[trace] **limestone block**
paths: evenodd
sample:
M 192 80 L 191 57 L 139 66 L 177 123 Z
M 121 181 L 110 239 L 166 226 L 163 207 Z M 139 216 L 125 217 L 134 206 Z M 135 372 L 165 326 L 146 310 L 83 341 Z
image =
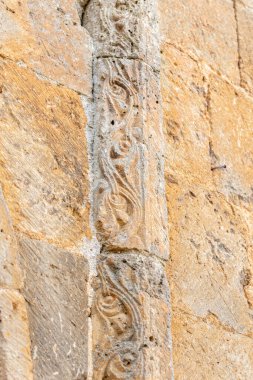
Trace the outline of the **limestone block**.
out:
M 10 216 L 2 193 L 1 186 L 0 188 L 0 287 L 6 287 L 16 289 L 20 289 L 22 285 L 22 281 L 21 274 L 17 261 L 17 244 L 14 233 Z
M 18 292 L 14 290 L 0 289 L 0 376 L 1 380 L 33 380 L 31 356 L 30 355 L 30 341 L 28 327 L 28 321 L 27 317 L 26 306 L 22 296 Z
M 253 101 L 242 92 L 236 90 L 231 86 L 215 76 L 211 77 L 210 94 L 210 108 L 212 124 L 211 142 L 212 142 L 213 159 L 212 166 L 219 168 L 212 171 L 215 182 L 218 190 L 234 203 L 238 205 L 243 206 L 252 211 L 253 190 L 252 186 L 253 170 L 253 154 L 252 150 L 253 138 L 252 132 L 253 124 Z M 226 165 L 223 170 L 218 167 Z
M 149 380 L 162 379 L 170 379 L 172 371 L 171 362 L 171 347 L 169 333 L 169 296 L 165 273 L 162 266 L 158 260 L 133 252 L 128 254 L 117 253 L 100 257 L 98 265 L 98 279 L 94 281 L 95 301 L 92 311 L 93 319 L 93 325 L 94 379 L 98 380 L 107 379 L 145 379 Z
M 195 317 L 187 313 L 174 312 L 174 316 L 172 328 L 175 338 L 173 341 L 173 356 L 175 371 L 175 380 L 186 380 L 190 379 L 199 380 L 207 379 L 218 380 L 229 380 L 234 379 L 242 380 L 251 379 L 253 376 L 253 342 L 251 338 L 240 334 L 235 334 L 227 329 L 222 328 L 212 314 L 203 320 Z
M 158 78 L 147 65 L 138 60 L 116 59 L 108 58 L 106 59 L 98 59 L 95 68 L 96 75 L 95 96 L 96 107 L 95 116 L 96 133 L 94 150 L 95 193 L 94 199 L 95 209 L 95 221 L 100 240 L 109 250 L 122 249 L 136 249 L 145 250 L 165 258 L 168 254 L 168 245 L 166 215 L 166 209 L 164 201 L 162 127 Z
M 238 28 L 238 37 L 240 60 L 241 82 L 242 86 L 252 93 L 253 93 L 253 43 L 252 39 L 253 31 L 253 5 L 252 1 L 248 0 L 249 1 L 237 2 L 236 4 L 236 8 Z
M 66 0 L 47 0 L 39 2 L 35 0 L 3 0 L 0 4 L 0 52 L 1 56 L 7 57 L 23 65 L 27 65 L 38 73 L 86 95 L 91 97 L 92 51 L 90 38 L 87 32 L 81 25 L 75 2 Z
M 233 1 L 227 0 L 194 0 L 188 1 L 172 0 L 168 2 L 167 0 L 159 0 L 159 14 L 162 48 L 165 42 L 177 46 L 192 53 L 198 58 L 205 61 L 215 69 L 220 71 L 226 75 L 234 82 L 239 83 L 238 56 L 236 26 L 235 14 L 233 7 Z
M 39 239 L 46 236 L 48 240 L 62 246 L 75 245 L 77 240 L 85 236 L 90 237 L 89 216 L 89 195 L 88 163 L 84 130 L 86 119 L 79 96 L 73 91 L 56 86 L 40 80 L 31 72 L 12 63 L 2 62 L 0 70 L 0 84 L 1 88 L 0 99 L 1 127 L 0 140 L 0 181 L 3 185 L 3 189 L 11 214 L 14 227 Z
M 84 23 L 85 28 L 89 31 L 92 36 L 94 43 L 96 56 L 100 57 L 137 58 L 143 60 L 155 69 L 159 70 L 160 57 L 159 48 L 159 36 L 156 5 L 156 0 L 110 0 L 106 1 L 100 0 L 89 1 L 85 12 Z
M 210 187 L 212 186 L 211 166 L 209 152 L 209 144 L 210 128 L 208 114 L 208 84 L 206 78 L 201 71 L 198 63 L 182 52 L 170 45 L 165 45 L 162 51 L 161 82 L 161 87 L 163 104 L 164 133 L 166 146 L 165 153 L 165 168 L 166 184 L 170 198 L 177 197 L 176 191 L 178 187 L 188 189 L 192 186 L 203 185 Z M 170 216 L 169 220 L 173 224 L 174 217 L 169 207 Z
M 168 272 L 172 297 L 173 310 L 180 310 L 200 318 L 205 318 L 211 313 L 217 320 L 222 329 L 230 331 L 235 334 L 245 335 L 252 339 L 253 335 L 253 310 L 250 303 L 250 295 L 251 279 L 253 271 L 252 254 L 252 233 L 245 222 L 243 210 L 237 209 L 232 205 L 218 192 L 213 192 L 197 187 L 191 189 L 191 192 L 179 188 L 177 197 L 169 197 L 168 207 L 172 210 L 173 222 L 170 229 L 171 261 Z M 177 336 L 174 332 L 173 340 L 177 341 Z
M 20 241 L 21 265 L 25 273 L 24 296 L 27 302 L 32 344 L 32 354 L 34 366 L 34 379 L 63 379 L 65 380 L 85 378 L 87 374 L 88 338 L 87 285 L 88 268 L 87 263 L 83 255 L 60 249 L 44 242 L 21 237 Z

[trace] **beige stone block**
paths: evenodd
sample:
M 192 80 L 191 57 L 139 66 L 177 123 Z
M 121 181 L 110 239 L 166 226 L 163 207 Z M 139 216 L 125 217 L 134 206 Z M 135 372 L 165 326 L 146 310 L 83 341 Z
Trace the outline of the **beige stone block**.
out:
M 95 53 L 97 57 L 110 57 L 139 59 L 143 60 L 155 69 L 159 70 L 160 57 L 159 50 L 159 36 L 157 14 L 157 4 L 155 0 L 109 0 L 105 2 L 102 0 L 95 0 L 89 2 L 85 10 L 84 25 L 90 33 L 94 42 Z
M 117 253 L 102 256 L 98 264 L 98 278 L 94 281 L 95 299 L 92 314 L 93 327 L 94 379 L 144 379 L 151 380 L 172 378 L 171 349 L 169 330 L 170 317 L 168 288 L 163 267 L 158 260 L 143 256 L 138 253 L 133 252 L 128 254 Z
M 17 244 L 13 229 L 11 220 L 8 209 L 3 196 L 2 191 L 0 186 L 0 288 L 3 287 L 18 289 L 22 286 L 22 281 L 20 269 L 19 270 L 17 259 Z
M 253 154 L 252 150 L 253 138 L 252 130 L 253 126 L 253 101 L 242 92 L 234 88 L 214 75 L 211 79 L 210 92 L 210 108 L 212 128 L 211 133 L 212 155 L 212 166 L 217 169 L 212 171 L 214 180 L 218 190 L 223 194 L 232 202 L 245 207 L 252 211 L 253 187 L 252 189 L 253 173 Z M 219 168 L 225 166 L 225 168 Z
M 238 29 L 238 37 L 240 60 L 241 82 L 242 86 L 246 88 L 249 92 L 253 93 L 253 43 L 252 39 L 253 31 L 253 6 L 252 1 L 241 2 L 239 1 L 236 6 L 237 17 Z
M 0 6 L 0 52 L 1 56 L 9 58 L 23 65 L 27 65 L 38 73 L 88 96 L 91 96 L 92 86 L 91 74 L 93 69 L 91 68 L 92 62 L 91 41 L 87 32 L 81 25 L 75 2 L 66 0 L 48 0 L 41 2 L 30 0 L 2 0 Z
M 163 103 L 164 135 L 166 147 L 165 152 L 166 163 L 165 172 L 167 191 L 168 196 L 172 199 L 178 195 L 176 193 L 178 188 L 189 188 L 204 185 L 210 187 L 212 186 L 211 164 L 209 153 L 209 142 L 210 128 L 207 109 L 208 105 L 208 85 L 207 80 L 201 71 L 199 65 L 186 54 L 169 45 L 164 47 L 162 54 L 161 77 L 161 88 Z M 170 220 L 173 224 L 173 215 L 170 214 Z
M 29 335 L 27 314 L 24 299 L 18 292 L 14 290 L 0 289 L 0 376 L 1 380 L 33 380 L 31 357 L 30 354 L 30 340 Z
M 83 255 L 60 249 L 44 242 L 20 237 L 21 265 L 25 275 L 24 296 L 27 302 L 32 344 L 32 354 L 34 366 L 34 379 L 63 379 L 65 380 L 85 378 L 87 374 L 88 338 L 87 282 L 88 272 L 88 265 Z
M 88 165 L 85 134 L 84 130 L 86 119 L 79 96 L 73 91 L 49 84 L 39 79 L 32 73 L 11 63 L 2 63 L 0 70 L 0 84 L 1 88 L 0 99 L 1 127 L 0 142 L 0 180 L 15 228 L 32 236 L 39 239 L 45 237 L 49 240 L 61 246 L 75 245 L 78 239 L 90 236 L 89 217 L 89 211 L 90 207 L 88 197 L 89 190 Z
M 187 313 L 183 313 L 174 311 L 174 315 L 172 327 L 174 337 L 173 344 L 173 355 L 175 375 L 175 380 L 186 380 L 190 379 L 199 380 L 209 379 L 216 380 L 227 380 L 236 379 L 240 380 L 251 379 L 253 376 L 253 343 L 252 339 L 240 334 L 237 334 L 224 328 L 215 317 L 211 314 L 205 319 L 199 319 Z
M 145 64 L 138 60 L 116 59 L 98 59 L 95 68 L 96 73 L 95 98 L 96 103 L 95 118 L 96 131 L 94 151 L 95 193 L 94 197 L 96 226 L 100 240 L 109 250 L 134 249 L 144 250 L 164 258 L 168 257 L 168 245 L 166 215 L 166 209 L 164 201 L 162 128 L 161 111 L 158 79 L 151 69 Z
M 165 44 L 179 45 L 182 49 L 192 53 L 201 60 L 203 60 L 216 69 L 220 71 L 230 78 L 234 82 L 239 83 L 238 56 L 235 13 L 233 7 L 233 1 L 227 0 L 189 0 L 185 1 L 175 0 L 170 1 L 164 0 L 159 0 L 159 16 L 162 46 L 162 50 Z
M 253 269 L 251 255 L 252 236 L 243 217 L 243 213 L 232 205 L 218 192 L 213 192 L 200 188 L 195 188 L 190 192 L 179 188 L 177 198 L 170 199 L 168 205 L 173 217 L 170 230 L 170 248 L 171 260 L 168 270 L 172 300 L 173 310 L 180 310 L 200 318 L 206 318 L 209 314 L 213 315 L 224 329 L 236 334 L 245 335 L 252 339 L 253 335 L 253 311 L 246 293 L 250 288 Z M 177 341 L 175 333 L 172 340 Z

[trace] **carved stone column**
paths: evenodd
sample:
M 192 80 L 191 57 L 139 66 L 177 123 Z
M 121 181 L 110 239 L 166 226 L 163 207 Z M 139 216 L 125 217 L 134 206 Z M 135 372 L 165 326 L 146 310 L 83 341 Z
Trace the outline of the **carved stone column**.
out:
M 97 267 L 98 275 L 94 285 L 95 297 L 92 313 L 93 317 L 94 380 L 107 379 L 172 379 L 169 301 L 169 294 L 163 265 L 168 256 L 167 217 L 165 202 L 163 178 L 163 143 L 159 75 L 159 48 L 155 0 L 91 0 L 85 10 L 84 23 L 94 40 L 94 97 L 95 107 L 94 128 L 95 132 L 93 156 L 94 160 L 94 213 L 96 232 L 102 248 Z

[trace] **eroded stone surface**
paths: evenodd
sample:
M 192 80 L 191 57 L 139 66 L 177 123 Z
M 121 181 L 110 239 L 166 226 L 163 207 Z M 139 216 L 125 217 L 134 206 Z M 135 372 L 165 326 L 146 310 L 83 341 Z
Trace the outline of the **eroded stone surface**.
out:
M 88 350 L 87 346 L 88 336 L 87 286 L 88 266 L 86 260 L 82 254 L 59 249 L 44 242 L 20 237 L 21 265 L 25 275 L 24 288 L 24 295 L 28 305 L 28 313 L 31 333 L 32 353 L 35 379 L 64 379 L 64 380 L 85 378 L 87 374 L 87 362 Z
M 91 42 L 88 33 L 81 25 L 75 1 L 61 0 L 48 0 L 41 2 L 30 0 L 3 0 L 0 4 L 0 54 L 34 70 L 39 73 L 55 81 L 91 97 L 92 79 L 91 81 L 92 69 L 92 51 Z
M 89 200 L 88 163 L 84 130 L 86 120 L 80 99 L 75 92 L 49 84 L 40 80 L 31 72 L 12 63 L 2 62 L 0 72 L 0 83 L 1 87 L 0 100 L 1 118 L 0 157 L 0 178 L 15 228 L 36 238 L 46 237 L 46 239 L 62 246 L 75 245 L 77 240 L 85 236 L 90 237 L 89 222 Z
M 95 55 L 98 57 L 111 57 L 141 59 L 156 69 L 159 69 L 160 58 L 159 49 L 159 37 L 157 15 L 156 4 L 156 0 L 110 0 L 105 2 L 102 0 L 94 0 L 89 2 L 85 12 L 84 25 L 91 34 L 94 41 Z
M 143 249 L 162 257 L 167 257 L 168 253 L 166 217 L 166 210 L 164 202 L 163 169 L 161 119 L 160 106 L 159 83 L 155 75 L 149 67 L 138 60 L 117 59 L 111 58 L 109 59 L 99 59 L 95 67 L 97 77 L 95 91 L 96 110 L 95 124 L 97 128 L 94 153 L 95 161 L 95 220 L 98 233 L 102 244 L 106 246 L 108 250 L 123 249 Z
M 13 229 L 11 220 L 8 209 L 3 196 L 2 191 L 0 186 L 0 288 L 4 287 L 16 289 L 20 289 L 22 285 L 22 281 L 20 269 L 19 270 L 17 259 L 17 244 Z
M 236 22 L 232 0 L 214 0 L 210 1 L 204 0 L 193 0 L 190 2 L 175 0 L 169 2 L 166 0 L 159 0 L 159 17 L 162 46 L 165 41 L 170 44 L 179 46 L 184 50 L 194 54 L 200 61 L 203 60 L 226 75 L 237 84 L 240 80 L 238 65 L 238 52 L 236 26 Z
M 94 379 L 155 379 L 171 379 L 171 353 L 169 325 L 169 296 L 166 278 L 163 267 L 159 261 L 141 255 L 137 252 L 125 254 L 119 253 L 102 256 L 98 264 L 98 277 L 94 284 L 96 295 L 96 300 L 92 310 L 94 331 L 93 336 L 94 358 Z
M 1 380 L 33 380 L 31 357 L 30 354 L 30 344 L 26 306 L 23 298 L 18 291 L 5 289 L 0 289 L 0 376 Z

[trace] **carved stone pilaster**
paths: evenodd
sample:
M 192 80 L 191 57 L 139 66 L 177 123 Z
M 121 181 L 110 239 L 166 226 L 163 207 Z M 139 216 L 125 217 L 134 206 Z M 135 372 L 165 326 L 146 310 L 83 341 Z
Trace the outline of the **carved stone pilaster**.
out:
M 159 87 L 159 81 L 151 69 L 144 63 L 138 60 L 107 58 L 96 60 L 95 67 L 96 78 L 95 95 L 95 124 L 96 130 L 94 154 L 95 162 L 95 223 L 100 241 L 107 250 L 115 250 L 135 249 L 144 250 L 165 259 L 168 255 L 167 220 L 166 208 L 164 201 L 163 174 L 163 163 L 161 149 L 162 139 Z
M 156 380 L 160 379 L 169 380 L 173 379 L 171 359 L 170 321 L 168 287 L 162 262 L 168 258 L 167 216 L 164 188 L 162 117 L 160 96 L 159 67 L 160 60 L 156 10 L 156 0 L 91 0 L 86 8 L 83 22 L 94 40 L 94 100 L 95 104 L 93 157 L 94 161 L 94 220 L 98 238 L 102 247 L 97 267 L 98 275 L 94 283 L 95 297 L 92 311 L 93 325 L 93 363 L 94 369 L 93 378 L 97 380 Z
M 126 254 L 119 253 L 102 255 L 98 264 L 98 277 L 94 285 L 96 296 L 93 310 L 94 338 L 94 379 L 171 379 L 171 374 L 169 324 L 169 296 L 166 278 L 161 264 L 158 260 L 140 255 L 137 251 Z

